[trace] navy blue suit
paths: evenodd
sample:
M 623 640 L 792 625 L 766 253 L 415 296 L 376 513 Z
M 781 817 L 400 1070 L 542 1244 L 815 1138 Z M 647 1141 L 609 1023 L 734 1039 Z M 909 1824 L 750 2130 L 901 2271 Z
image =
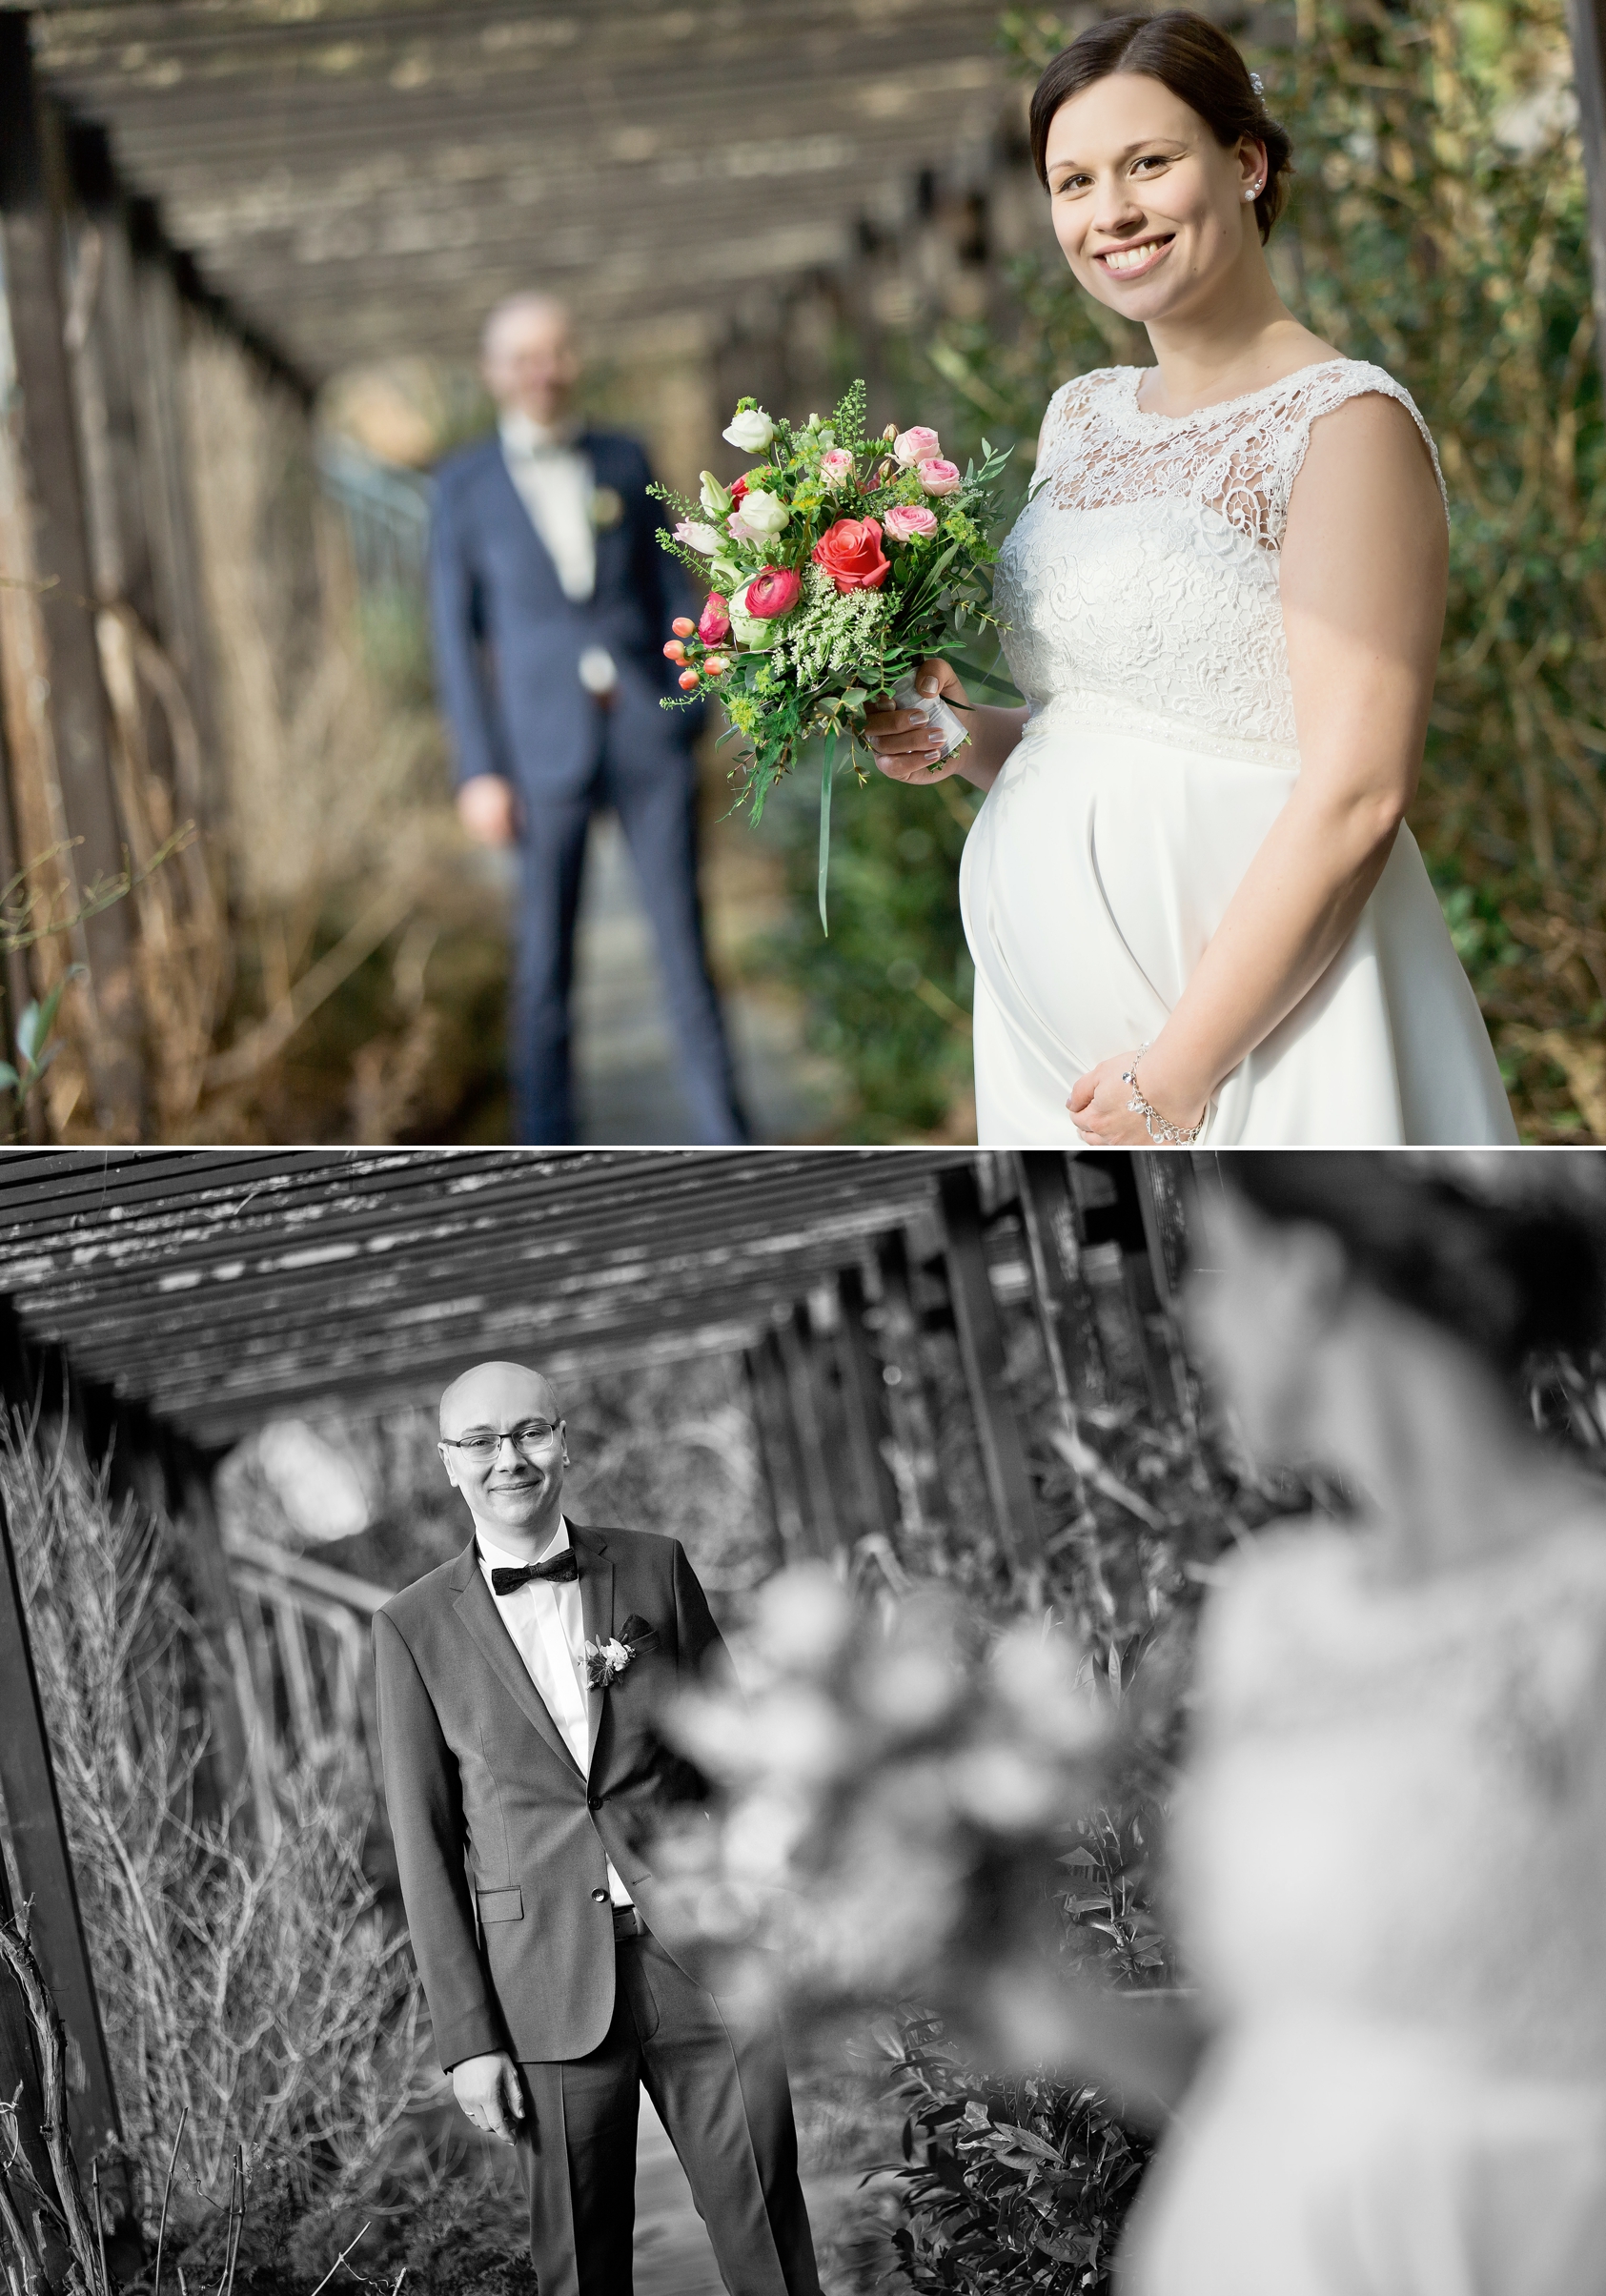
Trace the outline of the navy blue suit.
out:
M 656 539 L 662 519 L 645 491 L 651 474 L 640 447 L 624 437 L 586 431 L 578 441 L 600 487 L 614 490 L 624 515 L 596 534 L 596 584 L 590 599 L 570 600 L 493 436 L 448 459 L 437 473 L 430 549 L 430 594 L 440 701 L 453 736 L 458 780 L 492 772 L 513 782 L 523 817 L 521 886 L 512 1002 L 511 1060 L 518 1138 L 540 1145 L 573 1140 L 569 1010 L 575 925 L 587 825 L 595 808 L 613 805 L 629 844 L 657 943 L 681 1058 L 681 1080 L 698 1137 L 715 1143 L 742 1138 L 725 1038 L 707 967 L 697 886 L 696 771 L 689 745 L 694 713 L 662 710 L 674 675 L 661 651 L 679 603 L 679 574 Z M 578 664 L 588 645 L 607 648 L 619 680 L 606 707 L 581 685 Z

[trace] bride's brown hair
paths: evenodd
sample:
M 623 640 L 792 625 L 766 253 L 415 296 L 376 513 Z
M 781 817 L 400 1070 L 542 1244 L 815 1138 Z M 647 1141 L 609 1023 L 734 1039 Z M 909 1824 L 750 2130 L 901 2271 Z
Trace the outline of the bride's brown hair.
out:
M 1053 118 L 1064 103 L 1092 85 L 1120 71 L 1153 77 L 1203 118 L 1223 149 L 1232 149 L 1245 135 L 1265 145 L 1268 166 L 1264 186 L 1254 204 L 1261 241 L 1266 242 L 1286 199 L 1286 177 L 1291 171 L 1291 142 L 1286 131 L 1271 115 L 1235 44 L 1210 20 L 1188 9 L 1170 9 L 1155 14 L 1127 14 L 1090 26 L 1047 65 L 1033 93 L 1030 110 L 1030 142 L 1035 170 L 1047 188 L 1047 142 Z

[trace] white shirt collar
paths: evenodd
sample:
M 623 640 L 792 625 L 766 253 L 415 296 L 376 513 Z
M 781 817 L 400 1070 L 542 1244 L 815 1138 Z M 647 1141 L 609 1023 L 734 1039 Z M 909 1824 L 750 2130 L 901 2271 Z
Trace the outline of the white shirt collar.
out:
M 477 1525 L 476 1535 L 482 1569 L 498 1567 L 518 1569 L 525 1567 L 526 1558 L 495 1544 Z M 560 1515 L 557 1532 L 535 1561 L 544 1561 L 567 1550 L 572 1544 L 566 1518 Z
M 498 432 L 504 447 L 516 455 L 530 456 L 573 449 L 582 432 L 583 424 L 579 417 L 568 417 L 553 426 L 543 425 L 518 409 L 503 411 L 498 419 Z

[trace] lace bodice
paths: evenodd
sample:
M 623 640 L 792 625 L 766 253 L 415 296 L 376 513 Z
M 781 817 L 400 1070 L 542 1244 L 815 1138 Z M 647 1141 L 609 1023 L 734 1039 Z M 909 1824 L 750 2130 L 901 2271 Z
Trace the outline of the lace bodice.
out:
M 1153 415 L 1136 403 L 1147 368 L 1107 368 L 1066 383 L 1050 402 L 1030 498 L 1000 553 L 994 597 L 1008 632 L 1004 646 L 1017 685 L 1037 710 L 1073 707 L 1079 718 L 1186 741 L 1190 747 L 1297 766 L 1298 754 L 1279 596 L 1278 557 L 1292 490 L 1314 421 L 1353 396 L 1375 392 L 1399 400 L 1433 445 L 1410 395 L 1379 367 L 1340 358 L 1307 367 L 1259 392 L 1177 418 Z
M 1530 1547 L 1409 1587 L 1380 1585 L 1369 1576 L 1366 1547 L 1347 1533 L 1303 1527 L 1271 1534 L 1234 1560 L 1208 1607 L 1201 1644 L 1197 1746 L 1174 1821 L 1173 1862 L 1180 1920 L 1190 1962 L 1217 2006 L 1239 2019 L 1320 2009 L 1438 2030 L 1493 2065 L 1555 2074 L 1606 2074 L 1606 1527 L 1592 1523 L 1537 1536 Z

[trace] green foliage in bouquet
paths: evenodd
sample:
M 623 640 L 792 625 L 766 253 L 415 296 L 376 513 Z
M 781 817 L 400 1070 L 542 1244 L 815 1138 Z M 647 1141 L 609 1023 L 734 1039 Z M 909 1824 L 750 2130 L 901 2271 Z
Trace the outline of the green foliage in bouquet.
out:
M 963 470 L 940 455 L 938 434 L 925 427 L 864 437 L 864 385 L 853 383 L 826 423 L 814 415 L 800 428 L 742 398 L 723 436 L 740 449 L 763 457 L 729 488 L 704 471 L 699 501 L 653 489 L 679 516 L 662 545 L 713 587 L 700 620 L 680 620 L 665 651 L 681 667 L 681 701 L 717 699 L 745 749 L 742 796 L 756 823 L 771 789 L 816 739 L 823 742 L 817 891 L 823 925 L 832 786 L 842 745 L 861 784 L 867 777 L 858 759 L 863 709 L 871 697 L 893 693 L 931 655 L 950 652 L 961 631 L 992 625 L 990 578 L 999 480 L 1007 457 L 985 441 Z

